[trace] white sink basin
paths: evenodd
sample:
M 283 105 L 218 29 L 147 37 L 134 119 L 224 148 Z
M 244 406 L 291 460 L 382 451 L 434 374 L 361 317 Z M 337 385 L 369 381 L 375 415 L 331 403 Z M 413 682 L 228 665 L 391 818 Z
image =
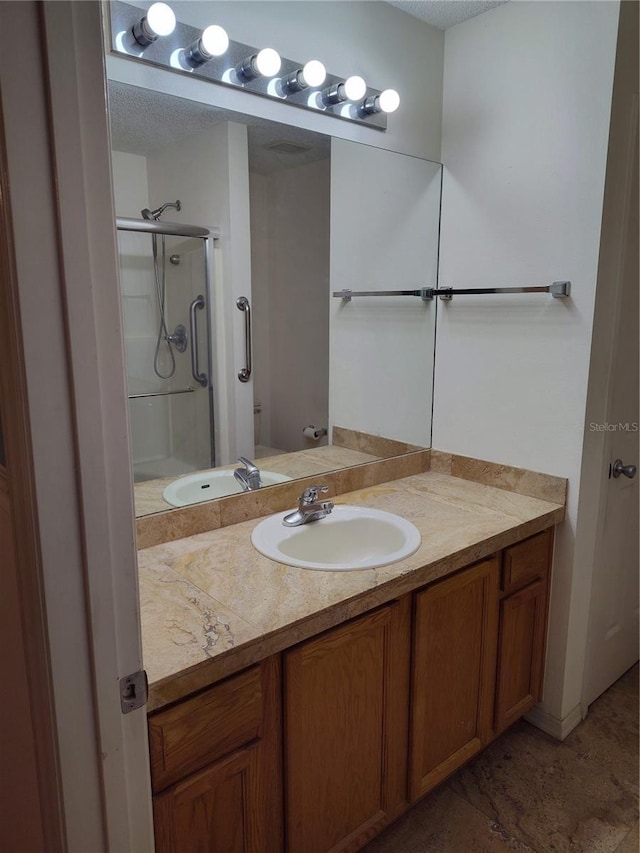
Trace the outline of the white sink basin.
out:
M 163 491 L 163 499 L 172 506 L 179 507 L 210 500 L 228 495 L 242 493 L 243 489 L 234 477 L 233 471 L 216 471 L 200 472 L 182 477 L 169 484 Z M 267 486 L 289 481 L 290 477 L 282 474 L 260 470 L 262 486 Z
M 332 571 L 345 571 L 375 568 L 397 562 L 413 554 L 421 544 L 421 535 L 412 523 L 395 514 L 366 507 L 348 506 L 336 506 L 330 515 L 320 520 L 297 527 L 286 527 L 281 523 L 287 512 L 268 517 L 254 528 L 251 538 L 253 546 L 262 554 L 275 561 L 291 566 L 309 569 Z

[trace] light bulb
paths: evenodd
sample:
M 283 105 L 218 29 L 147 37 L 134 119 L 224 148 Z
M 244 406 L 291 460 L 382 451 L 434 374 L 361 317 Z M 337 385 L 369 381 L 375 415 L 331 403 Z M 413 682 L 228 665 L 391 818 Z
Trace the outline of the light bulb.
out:
M 400 103 L 400 97 L 396 90 L 391 89 L 387 89 L 377 95 L 374 95 L 367 98 L 358 106 L 358 114 L 362 117 L 368 116 L 382 112 L 387 113 L 392 113 L 397 109 Z
M 273 48 L 264 48 L 257 53 L 246 58 L 239 64 L 235 68 L 235 73 L 240 84 L 254 79 L 259 76 L 270 77 L 274 76 L 279 72 L 281 65 L 281 59 L 279 54 Z
M 220 25 L 210 25 L 204 29 L 200 40 L 203 53 L 207 54 L 211 57 L 215 57 L 223 55 L 227 51 L 229 44 L 229 38 L 225 30 Z
M 304 66 L 301 73 L 302 73 L 303 80 L 307 87 L 318 87 L 322 85 L 326 78 L 326 70 L 324 64 L 318 60 L 309 60 Z
M 281 78 L 278 82 L 279 95 L 285 98 L 288 94 L 297 93 L 311 87 L 320 87 L 326 78 L 326 70 L 324 64 L 317 60 L 311 60 L 306 63 L 302 69 L 299 68 L 287 75 Z
M 153 43 L 161 36 L 168 36 L 174 31 L 176 24 L 176 18 L 174 12 L 166 3 L 160 2 L 152 4 L 147 11 L 146 15 L 136 22 L 132 29 L 133 35 L 135 39 L 142 47 L 146 47 Z
M 366 84 L 363 78 L 356 75 L 348 78 L 344 83 L 344 91 L 347 99 L 354 101 L 360 100 L 366 94 Z
M 366 92 L 366 84 L 363 78 L 359 76 L 352 76 L 343 81 L 334 84 L 322 91 L 320 97 L 324 106 L 331 106 L 340 104 L 347 100 L 356 101 L 362 99 Z
M 185 55 L 187 63 L 192 67 L 198 67 L 209 61 L 213 58 L 224 54 L 228 48 L 229 40 L 227 33 L 223 28 L 217 25 L 210 25 L 202 33 L 202 35 L 185 50 Z
M 263 76 L 268 77 L 274 76 L 279 72 L 281 65 L 281 58 L 277 51 L 271 48 L 261 49 L 255 58 L 255 66 L 258 73 Z
M 156 2 L 151 5 L 148 10 L 146 16 L 146 23 L 155 36 L 168 36 L 174 31 L 176 24 L 176 18 L 174 12 L 166 3 L 160 2 Z
M 397 91 L 393 89 L 386 89 L 378 97 L 379 106 L 381 111 L 387 113 L 393 113 L 398 109 L 400 102 L 400 97 Z

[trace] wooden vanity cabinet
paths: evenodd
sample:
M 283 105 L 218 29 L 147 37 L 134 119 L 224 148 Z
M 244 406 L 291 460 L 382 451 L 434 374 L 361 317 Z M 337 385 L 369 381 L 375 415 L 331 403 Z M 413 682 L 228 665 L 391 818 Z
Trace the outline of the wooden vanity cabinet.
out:
M 499 568 L 498 558 L 494 557 L 432 585 L 414 594 L 411 707 L 410 765 L 409 787 L 411 801 L 415 800 L 433 788 L 483 748 L 491 738 L 496 662 Z
M 169 708 L 149 715 L 149 728 L 157 853 L 349 853 L 360 849 L 407 808 L 460 767 L 539 700 L 542 682 L 553 532 L 549 529 L 460 571 L 307 640 Z
M 277 853 L 282 850 L 280 668 L 280 657 L 272 657 L 168 709 L 149 716 L 149 728 L 156 853 Z
M 496 735 L 505 730 L 540 700 L 544 667 L 549 587 L 553 540 L 553 531 L 549 529 L 505 550 L 503 557 L 502 586 L 503 597 L 500 603 L 500 617 L 496 695 L 495 728 Z
M 407 596 L 292 648 L 284 656 L 285 827 L 287 853 L 335 853 L 358 850 L 406 808 L 406 768 L 407 756 L 410 602 Z

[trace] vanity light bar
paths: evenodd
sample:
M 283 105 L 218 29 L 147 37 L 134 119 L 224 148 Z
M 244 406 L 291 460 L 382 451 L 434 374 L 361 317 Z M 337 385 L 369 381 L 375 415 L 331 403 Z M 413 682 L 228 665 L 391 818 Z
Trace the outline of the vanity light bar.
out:
M 116 0 L 110 0 L 109 9 L 112 53 L 169 70 L 273 99 L 298 107 L 386 131 L 388 113 L 394 111 L 399 103 L 399 95 L 392 89 L 381 91 L 370 88 L 362 78 L 356 75 L 345 78 L 329 74 L 318 59 L 302 64 L 282 57 L 271 47 L 259 49 L 229 39 L 223 28 L 213 24 L 203 30 L 179 22 L 167 3 L 154 3 L 147 10 Z

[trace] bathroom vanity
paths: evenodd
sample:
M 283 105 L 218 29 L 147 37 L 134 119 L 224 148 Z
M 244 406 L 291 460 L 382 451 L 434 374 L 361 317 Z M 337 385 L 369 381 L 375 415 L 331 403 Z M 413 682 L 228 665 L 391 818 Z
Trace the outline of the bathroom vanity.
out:
M 554 524 L 564 516 L 564 481 L 502 468 L 502 478 L 484 465 L 484 484 L 473 465 L 465 466 L 434 455 L 431 471 L 335 498 L 337 502 L 381 507 L 410 519 L 422 533 L 422 545 L 414 555 L 395 565 L 355 572 L 318 572 L 279 565 L 258 554 L 249 543 L 255 520 L 140 551 L 143 633 L 150 682 L 149 731 L 157 851 L 206 850 L 307 853 L 355 851 L 477 753 L 541 699 Z

